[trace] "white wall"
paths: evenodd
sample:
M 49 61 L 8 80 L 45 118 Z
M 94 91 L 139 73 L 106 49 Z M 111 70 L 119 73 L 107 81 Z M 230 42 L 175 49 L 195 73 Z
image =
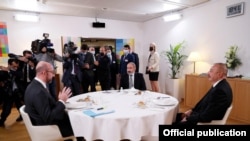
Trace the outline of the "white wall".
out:
M 183 16 L 182 20 L 166 23 L 160 18 L 149 21 L 144 24 L 144 46 L 148 46 L 148 42 L 152 41 L 156 42 L 158 46 L 158 52 L 162 52 L 164 50 L 168 50 L 170 44 L 175 44 L 183 41 L 184 40 L 186 41 L 186 45 L 184 50 L 184 54 L 188 55 L 192 51 L 197 51 L 201 54 L 203 61 L 196 64 L 196 72 L 199 73 L 207 72 L 212 64 L 216 62 L 226 62 L 225 53 L 231 45 L 238 45 L 239 47 L 238 53 L 243 63 L 237 71 L 242 75 L 250 77 L 250 63 L 249 58 L 250 47 L 249 49 L 250 41 L 249 39 L 250 35 L 249 28 L 250 22 L 249 1 L 245 0 L 213 0 L 209 2 L 204 4 L 197 7 L 191 8 L 183 11 Z M 238 3 L 240 2 L 245 2 L 245 11 L 244 15 L 239 16 L 231 18 L 226 18 L 226 6 Z M 162 55 L 161 60 L 162 64 L 160 70 L 160 75 L 159 79 L 162 92 L 165 92 L 166 78 L 168 74 L 168 65 Z M 184 74 L 191 73 L 193 72 L 193 64 L 186 61 L 182 72 L 181 77 L 184 78 Z M 146 49 L 144 53 L 149 53 Z M 148 56 L 143 56 L 145 60 Z
M 91 23 L 96 20 L 93 18 L 89 18 L 65 16 L 45 15 L 41 15 L 41 19 L 39 23 L 30 23 L 14 21 L 13 17 L 14 13 L 12 12 L 0 11 L 0 21 L 7 22 L 10 52 L 21 54 L 24 49 L 30 49 L 31 41 L 35 39 L 41 39 L 44 32 L 50 33 L 50 38 L 54 45 L 56 52 L 61 53 L 61 36 L 84 37 L 126 38 L 135 38 L 135 52 L 139 53 L 140 61 L 140 72 L 144 72 L 149 52 L 148 47 L 150 42 L 154 42 L 157 43 L 157 49 L 160 54 L 164 50 L 168 50 L 170 44 L 175 44 L 185 40 L 186 42 L 186 46 L 184 53 L 188 55 L 191 51 L 199 51 L 203 58 L 203 62 L 198 62 L 196 66 L 196 72 L 198 73 L 207 72 L 211 65 L 215 62 L 225 62 L 225 53 L 230 45 L 239 45 L 239 54 L 243 63 L 243 64 L 237 71 L 245 76 L 250 76 L 250 63 L 248 54 L 249 50 L 250 34 L 249 30 L 250 20 L 249 4 L 247 0 L 213 0 L 197 7 L 187 9 L 183 11 L 183 19 L 178 21 L 166 23 L 160 18 L 143 23 L 99 19 L 99 21 L 106 23 L 106 29 L 96 29 L 91 27 Z M 245 2 L 245 11 L 244 15 L 231 18 L 226 18 L 226 6 L 243 1 Z M 159 80 L 162 92 L 165 92 L 166 78 L 168 74 L 168 65 L 162 56 L 161 59 L 160 73 Z M 184 74 L 193 72 L 193 65 L 191 62 L 185 62 L 181 76 L 184 77 Z M 150 89 L 147 75 L 145 75 L 147 86 Z M 59 64 L 59 72 L 61 72 L 61 67 Z
M 21 55 L 23 50 L 31 48 L 31 41 L 38 39 L 43 39 L 42 34 L 45 33 L 49 33 L 50 35 L 49 39 L 53 42 L 56 53 L 61 54 L 62 52 L 61 47 L 61 36 L 82 37 L 93 37 L 116 38 L 120 38 L 124 39 L 133 38 L 135 39 L 135 48 L 140 47 L 142 40 L 142 23 L 131 22 L 99 19 L 97 20 L 106 23 L 106 28 L 101 29 L 99 28 L 92 28 L 92 23 L 96 20 L 93 18 L 76 17 L 68 16 L 44 15 L 42 13 L 40 16 L 40 21 L 37 23 L 19 22 L 14 20 L 13 16 L 15 12 L 0 11 L 0 21 L 7 23 L 7 27 L 9 46 L 9 52 L 19 54 Z M 62 72 L 62 67 L 61 63 L 57 63 L 58 67 L 58 73 Z

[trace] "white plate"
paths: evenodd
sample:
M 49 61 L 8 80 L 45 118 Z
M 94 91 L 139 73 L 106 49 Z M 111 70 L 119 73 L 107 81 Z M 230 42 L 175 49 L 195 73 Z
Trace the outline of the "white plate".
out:
M 170 99 L 154 99 L 153 102 L 155 105 L 164 106 L 169 106 L 177 104 L 176 103 L 176 102 Z
M 88 106 L 87 102 L 68 102 L 64 105 L 66 105 L 66 108 L 73 109 L 80 108 L 84 108 Z

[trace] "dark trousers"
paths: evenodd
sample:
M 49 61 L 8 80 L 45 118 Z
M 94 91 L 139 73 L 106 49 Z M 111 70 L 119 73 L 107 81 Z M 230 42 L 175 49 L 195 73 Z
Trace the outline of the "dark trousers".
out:
M 76 75 L 72 75 L 72 78 L 71 76 L 70 80 L 72 84 L 71 83 L 71 87 L 73 94 L 74 95 L 78 95 L 82 93 L 82 90 L 80 80 L 79 81 Z
M 15 103 L 15 105 L 18 111 L 19 111 L 19 108 L 23 105 L 23 101 L 21 100 L 20 95 L 18 91 L 15 91 L 10 94 L 3 94 L 3 104 L 1 116 L 0 122 L 4 123 L 9 115 L 10 115 L 11 111 L 12 108 L 14 103 Z
M 111 76 L 110 87 L 114 87 L 112 88 L 117 89 L 116 77 L 116 73 L 115 73 L 111 71 Z
M 95 84 L 95 79 L 94 74 L 95 76 L 94 71 L 90 70 L 84 70 L 82 74 L 83 74 L 82 85 L 83 89 L 83 93 L 88 93 L 89 91 L 89 85 L 90 87 L 90 91 L 92 92 L 96 91 Z
M 175 123 L 174 121 L 173 125 L 183 125 L 192 126 L 197 125 L 197 122 L 188 121 L 182 122 L 181 121 L 184 113 L 177 113 Z

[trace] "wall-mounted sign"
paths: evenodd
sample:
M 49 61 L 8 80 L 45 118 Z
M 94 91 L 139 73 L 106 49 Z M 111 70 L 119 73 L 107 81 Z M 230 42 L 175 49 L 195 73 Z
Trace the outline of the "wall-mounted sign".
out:
M 242 3 L 238 3 L 233 5 L 227 6 L 227 18 L 237 16 L 244 14 L 244 2 L 240 2 Z

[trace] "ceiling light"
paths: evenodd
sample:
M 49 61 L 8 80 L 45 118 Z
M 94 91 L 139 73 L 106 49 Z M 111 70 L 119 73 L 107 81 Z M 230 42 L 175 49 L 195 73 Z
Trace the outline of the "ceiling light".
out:
M 181 19 L 182 15 L 179 13 L 172 13 L 174 14 L 170 14 L 163 17 L 164 21 L 167 22 L 173 21 Z
M 39 20 L 39 16 L 37 15 L 23 14 L 16 14 L 14 17 L 14 19 L 18 21 L 33 22 L 38 22 Z

